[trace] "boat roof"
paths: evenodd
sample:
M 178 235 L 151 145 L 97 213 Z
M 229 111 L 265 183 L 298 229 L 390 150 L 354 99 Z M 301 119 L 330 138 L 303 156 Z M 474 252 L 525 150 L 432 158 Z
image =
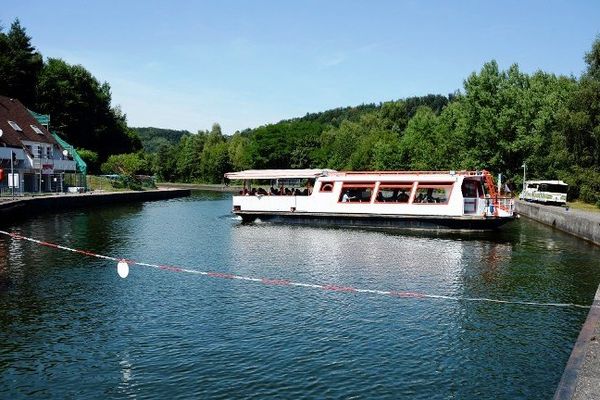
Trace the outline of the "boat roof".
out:
M 385 180 L 396 179 L 400 176 L 406 178 L 415 179 L 432 180 L 450 177 L 463 176 L 472 178 L 483 179 L 485 171 L 389 171 L 338 171 L 330 169 L 258 169 L 254 170 L 247 170 L 236 172 L 229 172 L 224 174 L 225 178 L 232 180 L 289 179 L 317 178 L 326 176 L 331 178 L 356 180 L 365 179 L 381 179 Z
M 366 175 L 379 176 L 388 176 L 405 175 L 418 176 L 422 175 L 427 176 L 464 176 L 483 177 L 485 171 L 468 171 L 464 170 L 458 171 L 447 171 L 449 170 L 441 171 L 401 171 L 349 171 L 335 172 L 329 175 L 342 176 L 362 176 Z
M 529 180 L 525 182 L 527 183 L 525 184 L 548 184 L 563 185 L 567 186 L 569 185 L 561 180 Z
M 335 173 L 335 170 L 327 169 L 266 169 L 262 170 L 247 170 L 236 172 L 231 172 L 224 174 L 225 178 L 232 180 L 263 179 L 289 179 L 316 178 L 322 176 L 326 176 L 331 173 Z

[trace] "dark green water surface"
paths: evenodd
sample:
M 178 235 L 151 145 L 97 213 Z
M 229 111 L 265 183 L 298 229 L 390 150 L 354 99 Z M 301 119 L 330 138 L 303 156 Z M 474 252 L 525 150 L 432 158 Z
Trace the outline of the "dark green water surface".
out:
M 132 266 L 128 279 L 118 278 L 115 263 L 0 237 L 0 398 L 137 398 L 196 398 L 469 399 L 551 399 L 588 309 L 569 307 L 547 307 L 337 292 L 320 289 L 271 285 Z M 467 297 L 590 305 L 600 279 L 600 251 L 587 243 L 522 218 L 499 232 L 466 234 L 402 233 L 260 224 L 243 225 L 229 214 L 232 199 L 227 195 L 198 192 L 186 199 L 80 210 L 59 214 L 47 214 L 12 225 L 0 224 L 0 228 L 76 248 L 153 263 L 261 278 L 287 279 L 300 282 Z

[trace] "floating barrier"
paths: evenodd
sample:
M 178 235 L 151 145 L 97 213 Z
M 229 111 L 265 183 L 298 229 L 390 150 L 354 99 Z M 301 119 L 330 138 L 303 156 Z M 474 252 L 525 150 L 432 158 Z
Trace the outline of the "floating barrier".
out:
M 90 251 L 72 248 L 24 236 L 17 233 L 0 230 L 0 234 L 10 237 L 15 240 L 23 240 L 46 247 L 75 253 L 91 257 L 117 262 L 117 273 L 122 278 L 126 278 L 129 273 L 129 266 L 134 265 L 148 267 L 171 272 L 194 274 L 215 278 L 235 280 L 259 283 L 266 285 L 310 288 L 336 292 L 369 294 L 401 298 L 436 299 L 472 302 L 483 302 L 515 305 L 545 307 L 567 307 L 588 309 L 599 306 L 568 303 L 550 303 L 515 300 L 506 300 L 478 297 L 470 297 L 450 296 L 407 291 L 380 290 L 359 288 L 329 284 L 317 284 L 297 282 L 284 279 L 277 279 L 250 277 L 220 272 L 204 271 L 173 266 L 147 263 L 124 258 L 121 258 L 98 254 Z

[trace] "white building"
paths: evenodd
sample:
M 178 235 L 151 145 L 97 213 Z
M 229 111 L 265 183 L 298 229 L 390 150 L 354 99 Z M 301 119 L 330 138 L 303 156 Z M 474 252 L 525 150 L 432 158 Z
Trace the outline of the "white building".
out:
M 0 96 L 0 167 L 2 178 L 0 182 L 0 193 L 4 193 L 14 191 L 19 194 L 26 192 L 54 192 L 63 190 L 64 173 L 74 173 L 76 169 L 76 164 L 69 155 L 63 154 L 64 150 L 54 138 L 49 131 L 34 118 L 26 107 L 16 99 Z M 13 172 L 11 177 L 11 167 Z

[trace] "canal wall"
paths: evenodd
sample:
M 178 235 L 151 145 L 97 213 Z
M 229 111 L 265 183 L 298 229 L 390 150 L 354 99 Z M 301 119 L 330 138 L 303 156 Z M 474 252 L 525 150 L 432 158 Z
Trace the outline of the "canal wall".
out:
M 577 339 L 558 387 L 555 393 L 554 400 L 577 400 L 600 399 L 600 286 L 596 293 L 594 300 L 584 324 Z
M 0 224 L 6 221 L 13 221 L 19 219 L 37 215 L 43 212 L 52 212 L 92 206 L 125 203 L 148 201 L 163 200 L 175 198 L 186 197 L 192 193 L 189 189 L 161 189 L 157 190 L 137 191 L 109 192 L 92 192 L 80 194 L 61 194 L 46 196 L 22 198 L 0 202 Z
M 525 202 L 521 200 L 517 200 L 515 204 L 517 213 L 521 215 L 537 221 L 578 237 L 594 243 L 600 246 L 600 213 L 597 213 L 570 209 L 565 207 L 544 205 L 540 204 Z

